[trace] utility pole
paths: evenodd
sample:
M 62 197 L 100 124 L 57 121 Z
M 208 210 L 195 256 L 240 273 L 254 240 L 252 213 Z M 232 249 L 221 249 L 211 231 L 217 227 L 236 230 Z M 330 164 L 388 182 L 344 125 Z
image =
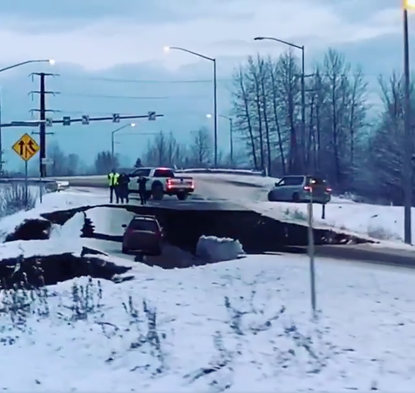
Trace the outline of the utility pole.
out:
M 46 91 L 46 77 L 52 77 L 57 76 L 57 74 L 45 73 L 34 73 L 30 76 L 39 76 L 40 86 L 38 91 L 32 91 L 28 94 L 39 94 L 40 97 L 39 102 L 39 109 L 32 109 L 31 111 L 32 113 L 36 111 L 39 112 L 39 119 L 41 122 L 39 125 L 39 139 L 40 151 L 39 160 L 40 158 L 39 167 L 39 171 L 40 177 L 46 177 L 46 166 L 45 162 L 46 156 L 46 112 L 55 112 L 52 110 L 46 109 L 46 95 L 55 95 L 60 93 L 52 91 Z
M 2 104 L 3 106 L 2 97 L 2 88 L 0 85 L 0 176 L 4 175 L 3 174 L 3 162 L 4 164 L 3 155 L 2 134 L 2 129 L 1 125 L 2 121 Z
M 405 4 L 403 11 L 403 24 L 404 46 L 404 89 L 405 95 L 404 128 L 405 142 L 404 147 L 403 172 L 404 208 L 404 240 L 406 244 L 412 244 L 411 212 L 412 202 L 412 155 L 413 149 L 411 116 L 410 85 L 410 69 L 409 46 L 408 15 L 408 8 L 411 10 L 412 6 L 408 0 Z

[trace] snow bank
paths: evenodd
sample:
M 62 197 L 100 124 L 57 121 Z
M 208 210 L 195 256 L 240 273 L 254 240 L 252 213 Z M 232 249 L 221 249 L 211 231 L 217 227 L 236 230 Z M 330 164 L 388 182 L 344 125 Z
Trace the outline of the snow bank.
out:
M 81 212 L 77 213 L 63 225 L 54 224 L 50 235 L 50 239 L 61 238 L 67 239 L 78 238 L 81 236 L 82 231 L 85 221 L 85 214 Z
M 189 168 L 185 169 L 176 169 L 175 171 L 179 173 L 205 173 L 228 174 L 243 175 L 250 176 L 248 175 L 257 176 L 261 176 L 262 172 L 260 171 L 248 169 L 237 169 L 217 168 Z
M 21 211 L 11 215 L 4 217 L 0 219 L 0 242 L 4 241 L 8 234 L 13 233 L 26 219 L 37 219 L 44 220 L 40 215 L 44 213 L 50 213 L 56 211 L 73 209 L 78 207 L 105 204 L 108 202 L 107 197 L 102 194 L 95 194 L 66 191 L 62 191 L 58 193 L 49 193 L 44 195 L 42 199 L 42 203 L 38 200 L 35 208 L 27 211 Z
M 143 267 L 137 280 L 117 285 L 85 278 L 73 280 L 50 288 L 47 293 L 37 292 L 28 297 L 18 293 L 6 294 L 0 301 L 0 308 L 7 306 L 9 311 L 0 313 L 2 388 L 11 391 L 62 391 L 89 392 L 93 391 L 198 392 L 226 391 L 232 393 L 286 391 L 380 391 L 411 392 L 415 383 L 415 360 L 408 348 L 415 346 L 415 334 L 411 317 L 415 312 L 413 297 L 415 274 L 393 270 L 372 269 L 320 259 L 317 268 L 318 306 L 323 310 L 316 325 L 310 323 L 308 259 L 301 256 L 248 256 L 242 264 L 234 261 L 183 270 L 165 270 Z M 18 306 L 20 302 L 25 305 L 25 312 L 10 306 Z
M 62 239 L 35 240 L 14 241 L 0 244 L 0 258 L 3 259 L 16 258 L 20 256 L 28 258 L 35 256 L 54 255 L 69 253 L 77 255 L 81 252 L 83 244 L 81 239 L 70 238 L 71 240 L 60 238 Z
M 209 263 L 216 262 L 232 260 L 236 259 L 245 253 L 241 244 L 238 240 L 227 238 L 220 238 L 213 236 L 201 236 L 198 241 L 196 248 L 196 256 Z
M 112 207 L 96 207 L 89 210 L 85 212 L 87 218 L 91 219 L 94 229 L 96 233 L 106 234 L 112 236 L 122 236 L 124 232 L 123 224 L 127 224 L 127 226 L 135 214 L 122 208 Z
M 404 220 L 403 207 L 385 206 L 372 205 L 356 203 L 331 203 L 326 206 L 326 215 L 325 220 L 321 219 L 322 205 L 314 205 L 314 226 L 317 228 L 337 229 L 346 233 L 353 233 L 359 236 L 368 237 L 376 240 L 396 242 L 403 242 L 404 234 Z M 307 204 L 300 204 L 280 202 L 254 202 L 252 203 L 244 203 L 246 207 L 266 216 L 277 220 L 307 225 Z M 415 243 L 415 210 L 413 207 L 412 211 L 413 233 L 412 241 Z

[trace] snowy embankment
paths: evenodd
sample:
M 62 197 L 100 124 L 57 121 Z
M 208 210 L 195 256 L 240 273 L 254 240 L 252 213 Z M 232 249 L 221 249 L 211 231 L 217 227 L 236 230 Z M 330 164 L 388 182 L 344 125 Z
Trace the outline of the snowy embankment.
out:
M 19 259 L 48 254 L 66 254 L 88 262 L 77 267 L 77 275 L 88 275 L 106 267 L 107 279 L 76 278 L 51 286 L 30 290 L 8 285 L 8 290 L 0 289 L 0 360 L 2 367 L 1 385 L 4 390 L 41 392 L 66 390 L 76 392 L 104 391 L 183 392 L 269 392 L 281 390 L 300 391 L 367 391 L 371 390 L 409 392 L 413 390 L 415 360 L 408 349 L 415 345 L 415 335 L 411 316 L 415 314 L 414 294 L 415 276 L 412 272 L 362 266 L 321 259 L 317 259 L 317 299 L 320 312 L 317 322 L 310 322 L 308 261 L 304 256 L 288 255 L 245 256 L 245 259 L 184 269 L 166 270 L 133 262 L 121 256 L 94 254 L 105 243 L 92 239 L 80 239 L 86 217 L 93 221 L 101 233 L 114 228 L 114 234 L 118 235 L 118 221 L 108 224 L 108 208 L 95 207 L 85 213 L 77 213 L 62 226 L 54 224 L 47 229 L 46 240 L 12 241 L 0 245 L 2 259 L 17 258 L 10 268 L 0 263 L 0 272 L 9 271 L 9 278 L 17 276 L 27 283 L 33 273 L 21 274 L 25 268 Z M 94 206 L 105 203 L 104 198 L 88 193 L 63 192 L 46 196 L 43 204 L 28 212 L 22 212 L 0 220 L 2 233 L 10 233 L 25 219 L 38 219 L 42 213 L 88 205 Z M 202 237 L 197 250 L 212 261 L 237 258 L 244 254 L 242 246 L 234 240 Z M 63 276 L 73 269 L 76 258 L 49 261 Z M 35 269 L 44 261 L 40 257 L 31 259 Z
M 378 240 L 389 241 L 388 246 L 392 247 L 394 242 L 398 247 L 403 243 L 404 235 L 404 216 L 403 207 L 395 206 L 387 206 L 358 203 L 344 197 L 333 197 L 331 202 L 326 205 L 326 217 L 322 220 L 322 205 L 314 205 L 314 223 L 317 228 L 331 228 Z M 240 205 L 264 215 L 278 220 L 300 224 L 307 225 L 307 204 L 303 204 L 284 202 L 268 202 L 266 196 L 269 190 L 278 179 L 268 177 L 226 174 L 215 177 L 215 181 L 224 182 L 220 186 L 222 192 L 228 195 L 228 199 L 232 200 Z M 413 237 L 412 242 L 415 243 L 415 208 L 412 209 Z M 213 174 L 199 174 L 201 178 L 212 178 Z M 238 183 L 242 190 L 235 194 L 235 187 Z
M 415 275 L 393 271 L 371 270 L 346 264 L 319 263 L 317 271 L 318 304 L 322 311 L 317 324 L 310 323 L 308 269 L 303 257 L 293 256 L 246 257 L 242 263 L 235 261 L 184 270 L 164 270 L 137 265 L 140 272 L 138 280 L 119 284 L 83 278 L 34 292 L 3 292 L 0 307 L 8 311 L 0 313 L 0 339 L 3 345 L 0 357 L 2 364 L 2 388 L 13 391 L 49 391 L 62 389 L 81 392 L 102 391 L 189 392 L 193 391 L 268 392 L 283 390 L 297 392 L 313 390 L 328 391 L 372 390 L 406 392 L 413 391 L 415 360 L 408 349 L 415 344 L 415 336 L 410 315 L 415 315 L 413 296 Z

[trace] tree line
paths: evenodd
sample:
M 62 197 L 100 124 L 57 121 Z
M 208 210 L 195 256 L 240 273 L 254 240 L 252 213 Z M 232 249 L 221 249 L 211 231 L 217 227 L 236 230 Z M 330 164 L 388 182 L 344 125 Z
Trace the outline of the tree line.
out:
M 391 77 L 378 76 L 380 95 L 374 98 L 361 67 L 350 64 L 342 54 L 333 49 L 328 49 L 320 63 L 316 64 L 311 74 L 305 76 L 305 111 L 304 122 L 302 110 L 301 68 L 298 60 L 290 49 L 277 58 L 257 56 L 248 58 L 233 74 L 232 113 L 234 117 L 235 130 L 240 136 L 252 166 L 257 169 L 266 169 L 269 174 L 277 177 L 292 174 L 310 174 L 325 177 L 338 192 L 351 192 L 380 202 L 401 203 L 403 195 L 401 184 L 402 157 L 405 143 L 403 121 L 403 105 L 404 93 L 402 77 L 394 72 Z M 377 100 L 381 103 L 380 110 L 375 104 Z
M 331 48 L 304 79 L 305 91 L 305 106 L 302 105 L 302 79 L 299 59 L 289 50 L 277 58 L 258 56 L 247 58 L 233 73 L 231 116 L 239 147 L 231 161 L 228 153 L 219 150 L 219 167 L 246 167 L 264 171 L 275 177 L 293 174 L 309 174 L 324 177 L 338 193 L 350 192 L 374 201 L 397 204 L 402 203 L 403 193 L 401 184 L 402 172 L 402 160 L 405 144 L 414 142 L 405 140 L 403 120 L 404 109 L 404 88 L 402 76 L 396 73 L 378 78 L 379 92 L 375 94 L 369 86 L 363 70 L 360 66 L 351 64 L 341 53 Z M 190 143 L 182 143 L 170 132 L 159 131 L 149 142 L 145 150 L 137 160 L 136 165 L 179 167 L 212 167 L 213 145 L 211 129 L 202 127 L 191 132 Z M 57 145 L 48 146 L 48 156 L 53 162 L 47 172 L 52 176 L 68 176 L 80 174 L 104 174 L 109 172 L 113 166 L 119 167 L 118 155 L 113 163 L 110 151 L 102 151 L 97 154 L 92 166 L 85 166 L 76 154 L 65 155 Z M 411 101 L 415 109 L 415 96 L 411 85 Z

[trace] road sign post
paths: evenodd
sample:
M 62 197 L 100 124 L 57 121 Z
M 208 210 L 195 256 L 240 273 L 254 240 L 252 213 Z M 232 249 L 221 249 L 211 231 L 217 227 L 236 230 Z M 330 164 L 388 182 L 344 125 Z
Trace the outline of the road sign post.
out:
M 11 148 L 24 160 L 25 164 L 24 199 L 25 207 L 29 206 L 28 205 L 28 162 L 31 158 L 35 156 L 40 149 L 40 147 L 37 143 L 29 134 L 25 133 Z
M 309 258 L 310 278 L 311 305 L 313 318 L 315 319 L 317 315 L 316 293 L 315 272 L 315 247 L 314 240 L 313 217 L 313 181 L 310 185 L 310 199 L 308 205 L 308 254 Z
M 29 161 L 25 160 L 25 179 L 24 196 L 25 206 L 27 209 L 28 205 L 28 162 Z

